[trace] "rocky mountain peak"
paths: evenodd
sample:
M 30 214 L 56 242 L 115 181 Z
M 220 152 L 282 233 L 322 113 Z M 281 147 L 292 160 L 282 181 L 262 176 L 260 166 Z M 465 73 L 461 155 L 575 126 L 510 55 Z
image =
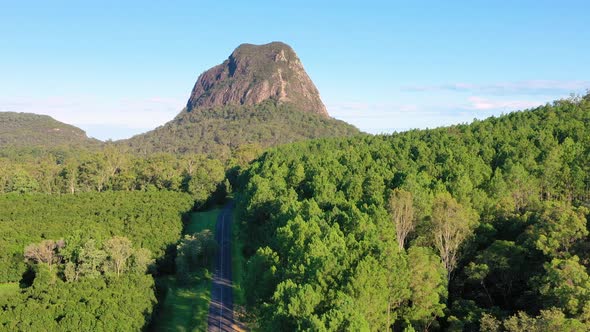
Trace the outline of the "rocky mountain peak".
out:
M 227 60 L 200 75 L 193 89 L 187 104 L 187 111 L 192 111 L 199 108 L 207 108 L 228 105 L 254 105 L 268 99 L 291 103 L 297 106 L 300 110 L 319 114 L 328 117 L 327 111 L 321 100 L 317 89 L 305 71 L 301 61 L 291 47 L 281 42 L 273 42 L 265 45 L 242 44 L 234 50 Z

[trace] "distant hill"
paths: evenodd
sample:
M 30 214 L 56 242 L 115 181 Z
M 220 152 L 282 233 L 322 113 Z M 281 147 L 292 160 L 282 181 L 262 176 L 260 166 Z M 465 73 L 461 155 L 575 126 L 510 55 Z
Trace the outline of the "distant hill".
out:
M 192 152 L 209 154 L 221 157 L 238 147 L 247 144 L 255 144 L 261 147 L 268 147 L 307 139 L 334 136 L 351 136 L 359 133 L 358 129 L 344 122 L 331 118 L 322 102 L 317 89 L 305 71 L 301 62 L 291 47 L 281 42 L 275 42 L 263 45 L 241 44 L 223 63 L 212 68 L 200 75 L 193 89 L 186 108 L 174 119 L 163 126 L 151 131 L 120 142 L 137 151 L 146 153 L 162 151 L 182 153 Z
M 47 148 L 58 147 L 97 147 L 102 143 L 98 140 L 88 137 L 84 131 L 74 126 L 60 122 L 47 115 L 39 115 L 30 113 L 0 112 L 0 148 L 15 147 L 13 148 L 32 147 L 43 147 Z

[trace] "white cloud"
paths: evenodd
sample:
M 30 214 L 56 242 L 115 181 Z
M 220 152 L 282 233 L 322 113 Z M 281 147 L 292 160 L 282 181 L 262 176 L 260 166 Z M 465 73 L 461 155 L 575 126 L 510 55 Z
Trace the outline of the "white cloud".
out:
M 537 101 L 516 100 L 512 100 L 508 101 L 504 100 L 494 100 L 487 98 L 474 96 L 468 98 L 469 104 L 467 107 L 468 109 L 479 110 L 496 110 L 501 109 L 510 111 L 517 110 L 526 109 L 536 107 L 545 103 Z
M 448 91 L 476 93 L 481 93 L 499 95 L 508 95 L 523 94 L 528 95 L 551 94 L 564 94 L 584 92 L 586 89 L 590 89 L 590 81 L 582 80 L 571 80 L 567 81 L 549 80 L 529 80 L 525 81 L 505 82 L 483 84 L 476 84 L 460 82 L 458 83 L 449 83 L 437 85 L 420 85 L 406 86 L 402 87 L 402 91 L 415 92 Z
M 404 113 L 413 113 L 419 109 L 417 105 L 411 104 L 380 103 L 350 102 L 346 103 L 331 103 L 326 105 L 330 115 L 339 119 L 352 117 L 356 119 L 361 118 L 387 117 L 393 113 L 397 114 Z
M 438 127 L 462 123 L 468 123 L 476 119 L 484 119 L 491 116 L 495 116 L 514 111 L 526 109 L 545 104 L 548 100 L 522 100 L 491 97 L 472 96 L 465 98 L 461 98 L 451 101 L 443 102 L 430 99 L 419 104 L 407 104 L 385 103 L 376 104 L 353 102 L 328 104 L 327 108 L 331 116 L 355 125 L 363 131 L 371 133 L 388 133 L 396 131 L 402 131 L 417 128 L 421 129 Z

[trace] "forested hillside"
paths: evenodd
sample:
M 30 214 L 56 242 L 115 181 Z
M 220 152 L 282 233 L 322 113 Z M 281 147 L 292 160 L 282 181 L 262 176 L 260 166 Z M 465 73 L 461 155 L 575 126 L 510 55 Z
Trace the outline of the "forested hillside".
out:
M 154 130 L 131 138 L 118 143 L 130 146 L 135 151 L 143 154 L 154 152 L 195 153 L 205 154 L 221 160 L 230 158 L 234 152 L 245 147 L 253 145 L 262 148 L 300 141 L 312 138 L 352 136 L 359 133 L 358 129 L 344 122 L 318 114 L 302 111 L 295 105 L 287 103 L 282 103 L 272 100 L 267 100 L 259 104 L 253 105 L 230 105 L 184 111 L 173 120 Z
M 238 209 L 247 231 L 243 236 L 248 263 L 244 282 L 249 310 L 254 315 L 253 324 L 257 329 L 272 331 L 305 330 L 397 330 L 502 331 L 586 331 L 590 329 L 590 284 L 587 216 L 590 199 L 590 102 L 587 97 L 563 100 L 535 109 L 462 125 L 430 130 L 416 130 L 389 136 L 366 136 L 343 139 L 326 139 L 290 145 L 270 150 L 254 163 L 241 179 L 241 193 Z
M 48 116 L 29 113 L 0 112 L 0 148 L 13 147 L 74 147 L 90 149 L 100 147 L 102 142 L 88 137 L 84 131 L 76 127 L 58 121 Z

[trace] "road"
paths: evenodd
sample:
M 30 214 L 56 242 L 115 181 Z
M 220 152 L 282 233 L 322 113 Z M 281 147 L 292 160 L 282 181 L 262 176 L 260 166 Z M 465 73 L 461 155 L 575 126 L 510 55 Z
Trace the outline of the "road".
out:
M 219 215 L 217 220 L 215 237 L 219 246 L 216 255 L 216 265 L 212 281 L 211 300 L 208 317 L 208 331 L 234 331 L 239 330 L 234 321 L 233 302 L 232 271 L 231 246 L 232 232 L 232 220 L 233 202 L 229 202 L 223 209 Z

